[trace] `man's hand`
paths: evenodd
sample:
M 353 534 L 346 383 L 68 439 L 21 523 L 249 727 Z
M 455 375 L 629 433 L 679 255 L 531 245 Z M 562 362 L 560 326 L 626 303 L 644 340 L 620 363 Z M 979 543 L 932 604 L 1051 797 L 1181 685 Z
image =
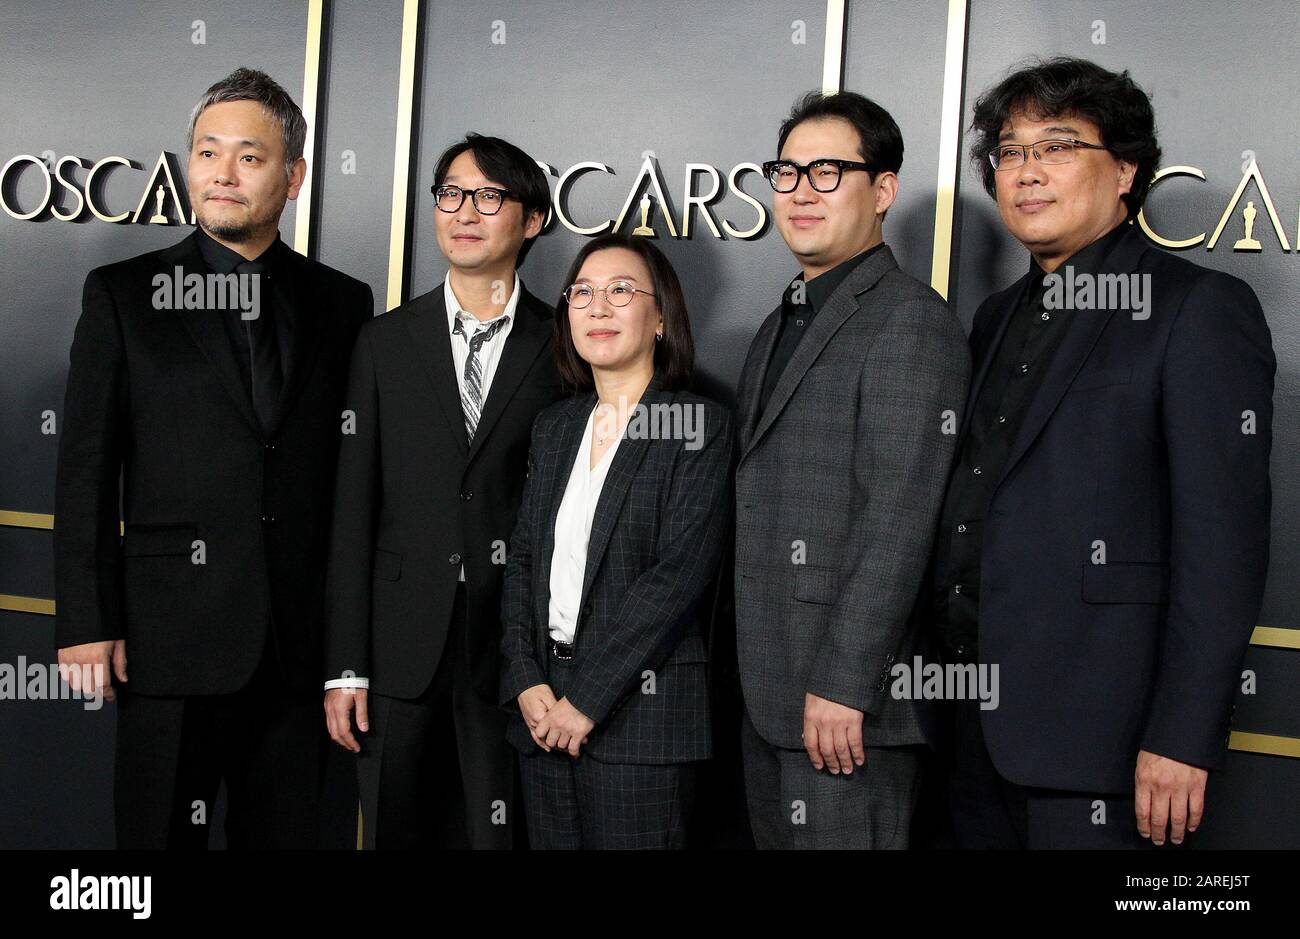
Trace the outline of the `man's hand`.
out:
M 539 723 L 546 714 L 556 703 L 554 693 L 548 684 L 543 683 L 529 688 L 519 694 L 517 700 L 520 711 L 535 742 L 540 746 L 545 746 L 545 739 L 539 739 L 536 733 L 536 729 Z
M 851 774 L 855 765 L 862 766 L 865 761 L 862 733 L 863 712 L 828 700 L 806 692 L 803 737 L 805 748 L 814 767 L 818 770 L 828 767 L 832 774 Z
M 1135 772 L 1135 807 L 1137 828 L 1140 834 L 1157 845 L 1164 845 L 1167 823 L 1170 828 L 1170 838 L 1174 844 L 1182 844 L 1185 832 L 1194 832 L 1201 822 L 1204 809 L 1204 798 L 1208 775 L 1206 770 L 1143 750 L 1139 752 Z
M 355 706 L 357 728 L 362 732 L 368 732 L 368 690 L 363 688 L 332 688 L 325 692 L 324 705 L 328 732 L 333 741 L 353 753 L 359 753 L 361 748 L 352 732 L 350 715 Z
M 110 671 L 122 683 L 127 683 L 125 641 L 120 639 L 88 643 L 59 649 L 57 655 L 60 675 L 73 691 L 81 691 L 84 696 L 95 696 L 102 692 L 104 700 L 113 701 L 115 697 L 110 680 Z
M 581 745 L 587 742 L 587 735 L 596 726 L 593 722 L 574 707 L 565 697 L 548 710 L 533 730 L 534 739 L 548 752 L 555 747 L 566 750 L 573 758 L 579 755 Z

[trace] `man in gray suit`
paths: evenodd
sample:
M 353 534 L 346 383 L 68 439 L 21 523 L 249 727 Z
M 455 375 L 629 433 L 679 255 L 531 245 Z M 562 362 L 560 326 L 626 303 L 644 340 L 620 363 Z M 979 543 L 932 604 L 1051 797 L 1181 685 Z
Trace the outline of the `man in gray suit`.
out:
M 738 655 L 745 705 L 743 748 L 747 798 L 756 843 L 761 848 L 905 848 L 919 784 L 922 731 L 911 701 L 890 697 L 892 664 L 911 662 L 915 635 L 911 616 L 920 592 L 952 454 L 970 369 L 967 341 L 958 321 L 938 295 L 900 270 L 882 238 L 882 221 L 896 197 L 904 142 L 888 112 L 859 94 L 813 95 L 801 99 L 779 131 L 778 160 L 765 164 L 777 227 L 802 268 L 752 342 L 740 384 L 740 455 L 736 478 L 736 610 Z

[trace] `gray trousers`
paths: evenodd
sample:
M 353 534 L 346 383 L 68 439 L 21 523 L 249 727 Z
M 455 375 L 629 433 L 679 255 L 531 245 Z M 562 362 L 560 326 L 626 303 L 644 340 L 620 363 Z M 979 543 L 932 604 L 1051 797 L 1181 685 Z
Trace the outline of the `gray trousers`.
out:
M 746 712 L 742 729 L 742 749 L 747 803 L 756 846 L 760 849 L 907 849 L 911 820 L 918 796 L 922 747 L 866 747 L 865 765 L 848 774 L 832 774 L 827 770 L 816 771 L 804 750 L 791 750 L 773 746 L 760 736 Z

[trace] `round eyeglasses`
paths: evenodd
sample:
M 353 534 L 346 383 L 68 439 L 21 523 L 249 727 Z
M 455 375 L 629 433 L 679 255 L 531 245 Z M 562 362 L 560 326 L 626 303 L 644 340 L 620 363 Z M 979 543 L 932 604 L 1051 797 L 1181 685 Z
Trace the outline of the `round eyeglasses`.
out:
M 631 303 L 636 293 L 642 293 L 653 298 L 655 294 L 635 287 L 626 281 L 615 281 L 602 288 L 593 288 L 590 284 L 576 283 L 564 290 L 563 297 L 571 308 L 582 309 L 590 305 L 596 293 L 604 293 L 607 302 L 612 306 L 625 307 Z

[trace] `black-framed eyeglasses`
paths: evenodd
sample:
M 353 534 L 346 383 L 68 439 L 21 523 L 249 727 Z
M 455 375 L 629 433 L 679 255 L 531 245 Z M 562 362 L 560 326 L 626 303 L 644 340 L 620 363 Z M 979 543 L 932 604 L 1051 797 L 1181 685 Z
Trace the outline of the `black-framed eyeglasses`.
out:
M 452 185 L 433 185 L 431 191 L 435 197 L 435 206 L 443 212 L 452 213 L 459 211 L 467 195 L 471 198 L 474 208 L 482 215 L 493 215 L 498 212 L 506 199 L 515 197 L 511 191 L 497 187 L 482 187 L 475 189 L 465 189 Z
M 596 293 L 604 292 L 608 304 L 617 307 L 625 307 L 631 303 L 636 293 L 642 293 L 654 298 L 654 293 L 637 288 L 625 281 L 615 281 L 602 288 L 593 288 L 590 284 L 576 283 L 564 290 L 563 296 L 570 307 L 576 309 L 582 309 L 590 305 Z
M 775 160 L 762 163 L 762 169 L 774 191 L 782 193 L 792 192 L 798 187 L 800 177 L 806 175 L 813 189 L 824 193 L 833 191 L 838 187 L 844 170 L 861 170 L 870 173 L 871 169 L 866 163 L 841 159 L 823 158 L 802 166 L 792 161 Z
M 1028 153 L 1032 151 L 1036 159 L 1045 164 L 1053 165 L 1069 163 L 1075 158 L 1076 148 L 1107 150 L 1105 146 L 1093 144 L 1071 138 L 1050 138 L 1030 144 L 1001 144 L 989 153 L 989 159 L 995 170 L 1010 170 L 1024 165 L 1028 158 Z

